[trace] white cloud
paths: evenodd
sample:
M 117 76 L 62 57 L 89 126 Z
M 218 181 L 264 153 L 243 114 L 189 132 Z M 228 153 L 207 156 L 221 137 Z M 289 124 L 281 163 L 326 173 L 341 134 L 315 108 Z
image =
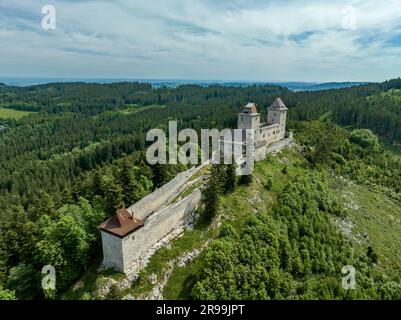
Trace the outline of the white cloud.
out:
M 356 80 L 382 80 L 399 76 L 401 45 L 401 0 L 319 1 L 294 0 L 284 1 L 238 1 L 140 0 L 93 1 L 41 0 L 23 1 L 0 0 L 0 70 L 3 75 L 35 75 L 89 77 L 166 78 L 207 79 L 331 81 Z M 52 3 L 57 9 L 57 29 L 53 31 L 42 30 L 40 25 L 41 17 L 41 6 Z M 356 30 L 346 30 L 342 27 L 344 16 L 343 7 L 350 4 L 356 8 Z

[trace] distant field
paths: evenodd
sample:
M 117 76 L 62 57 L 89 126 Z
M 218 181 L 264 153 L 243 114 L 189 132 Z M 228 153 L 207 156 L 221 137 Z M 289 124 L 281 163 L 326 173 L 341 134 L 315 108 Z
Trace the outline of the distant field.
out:
M 93 118 L 106 117 L 113 115 L 120 114 L 126 116 L 154 109 L 161 109 L 166 107 L 167 106 L 163 105 L 154 104 L 146 106 L 142 106 L 137 104 L 126 104 L 128 105 L 124 105 L 121 109 L 114 111 L 105 111 L 96 115 L 93 116 Z
M 164 105 L 159 105 L 155 104 L 147 106 L 141 106 L 137 104 L 130 104 L 132 105 L 127 105 L 125 106 L 126 108 L 119 110 L 119 112 L 126 115 L 153 109 L 163 108 L 166 106 Z
M 0 107 L 0 118 L 6 118 L 19 119 L 32 113 L 34 112 L 27 111 L 15 110 L 17 109 L 4 108 Z

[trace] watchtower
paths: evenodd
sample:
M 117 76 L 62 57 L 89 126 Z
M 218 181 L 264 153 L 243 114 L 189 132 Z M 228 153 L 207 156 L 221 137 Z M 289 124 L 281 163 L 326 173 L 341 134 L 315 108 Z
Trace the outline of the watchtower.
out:
M 287 110 L 288 110 L 281 98 L 277 98 L 273 103 L 267 110 L 268 118 L 267 120 L 268 124 L 279 124 L 280 126 L 280 131 L 282 135 L 281 139 L 284 139 L 285 135 L 286 120 Z
M 260 115 L 257 111 L 256 106 L 254 103 L 248 103 L 244 108 L 238 115 L 238 129 L 254 129 L 256 133 L 260 126 Z

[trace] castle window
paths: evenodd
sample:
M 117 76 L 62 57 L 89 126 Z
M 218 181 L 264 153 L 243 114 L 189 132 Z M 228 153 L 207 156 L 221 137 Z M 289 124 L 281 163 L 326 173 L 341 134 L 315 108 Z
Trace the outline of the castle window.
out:
M 135 240 L 135 235 L 132 235 L 131 239 L 134 240 Z

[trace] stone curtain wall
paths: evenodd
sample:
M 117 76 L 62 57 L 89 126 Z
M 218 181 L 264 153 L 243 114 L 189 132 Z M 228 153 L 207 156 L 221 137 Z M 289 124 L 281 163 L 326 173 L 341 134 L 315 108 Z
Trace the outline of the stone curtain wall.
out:
M 262 146 L 255 148 L 255 155 L 254 153 L 255 160 L 256 162 L 261 161 L 263 161 L 266 157 L 266 145 L 262 145 Z
M 140 219 L 146 219 L 155 212 L 163 205 L 170 203 L 179 193 L 194 174 L 195 174 L 207 164 L 206 163 L 196 167 L 194 167 L 184 172 L 179 173 L 176 177 L 169 181 L 168 183 L 157 189 L 152 193 L 143 198 L 127 209 L 131 214 Z
M 287 138 L 280 141 L 270 146 L 266 149 L 266 154 L 276 153 L 277 152 L 281 150 L 285 147 L 289 145 L 293 142 L 293 138 L 291 137 L 292 138 Z
M 279 151 L 288 145 L 290 145 L 293 141 L 293 134 L 289 132 L 289 138 L 286 138 L 270 144 L 263 145 L 259 147 L 255 148 L 255 160 L 256 162 L 265 160 L 268 154 L 274 153 Z
M 122 239 L 122 246 L 124 263 L 124 267 L 118 270 L 126 272 L 135 269 L 136 265 L 139 267 L 141 256 L 155 244 L 174 230 L 184 226 L 185 224 L 193 219 L 193 215 L 200 203 L 201 199 L 201 191 L 197 188 L 192 194 L 175 204 L 151 215 L 147 220 L 144 226 Z
M 123 256 L 122 239 L 108 233 L 104 231 L 101 231 L 102 244 L 103 248 L 103 267 L 107 268 L 111 268 L 122 271 L 124 267 Z

